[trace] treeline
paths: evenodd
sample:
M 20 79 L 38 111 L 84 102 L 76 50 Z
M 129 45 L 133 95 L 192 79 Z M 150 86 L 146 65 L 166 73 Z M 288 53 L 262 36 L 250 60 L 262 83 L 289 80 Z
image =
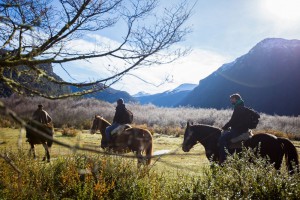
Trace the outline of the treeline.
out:
M 52 116 L 54 124 L 56 128 L 67 127 L 72 127 L 80 129 L 90 129 L 92 121 L 95 115 L 100 115 L 112 122 L 116 104 L 113 104 L 95 99 L 73 98 L 58 100 L 51 100 L 39 97 L 26 97 L 15 95 L 8 98 L 1 98 L 0 100 L 9 108 L 25 119 L 29 119 L 37 108 L 37 104 L 43 104 L 45 110 Z M 127 103 L 126 102 L 126 107 L 132 111 L 134 115 L 134 124 L 137 126 L 141 126 L 146 127 L 152 131 L 167 134 L 182 134 L 187 121 L 221 127 L 228 121 L 232 113 L 232 110 L 228 109 L 221 110 L 186 107 L 172 108 L 163 108 L 152 105 L 142 105 L 134 103 Z M 300 135 L 300 116 L 287 116 L 267 115 L 261 112 L 261 118 L 257 130 L 270 131 L 276 132 L 276 131 L 290 135 Z M 1 119 L 0 126 L 5 126 L 9 127 L 15 125 L 10 120 L 2 116 Z

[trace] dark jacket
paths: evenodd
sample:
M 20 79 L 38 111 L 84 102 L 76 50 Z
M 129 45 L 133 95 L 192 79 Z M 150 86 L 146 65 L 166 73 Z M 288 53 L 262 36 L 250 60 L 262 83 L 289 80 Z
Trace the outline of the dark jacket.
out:
M 38 108 L 33 114 L 32 118 L 40 123 L 44 124 L 48 124 L 48 123 L 52 122 L 52 118 L 50 116 L 45 110 Z
M 221 129 L 226 130 L 230 127 L 234 130 L 240 133 L 243 133 L 248 131 L 247 118 L 247 112 L 244 106 L 245 105 L 239 105 L 235 106 L 233 113 L 229 122 Z
M 113 119 L 113 123 L 124 124 L 126 124 L 127 111 L 126 110 L 125 104 L 121 104 L 117 106 L 116 109 L 115 115 Z

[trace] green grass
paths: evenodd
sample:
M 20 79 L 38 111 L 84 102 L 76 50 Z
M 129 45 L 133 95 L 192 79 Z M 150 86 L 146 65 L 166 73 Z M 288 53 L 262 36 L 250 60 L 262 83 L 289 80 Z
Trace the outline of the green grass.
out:
M 271 166 L 267 166 L 264 160 L 258 159 L 253 163 L 247 162 L 252 156 L 251 152 L 245 152 L 243 158 L 230 157 L 224 168 L 216 165 L 211 169 L 205 156 L 203 147 L 198 144 L 188 153 L 183 153 L 180 146 L 184 138 L 157 134 L 154 135 L 154 152 L 161 150 L 178 150 L 173 154 L 152 159 L 154 165 L 149 168 L 143 167 L 139 169 L 136 166 L 136 159 L 119 157 L 71 150 L 54 144 L 52 148 L 52 163 L 41 162 L 44 152 L 42 145 L 35 145 L 39 156 L 36 161 L 26 155 L 30 147 L 26 142 L 24 133 L 17 129 L 0 128 L 0 154 L 5 154 L 22 173 L 19 177 L 17 171 L 13 169 L 9 163 L 0 157 L 0 199 L 61 199 L 65 198 L 78 199 L 297 199 L 300 195 L 300 173 L 290 177 L 284 169 L 279 173 Z M 57 140 L 74 145 L 86 146 L 97 149 L 100 142 L 101 135 L 91 135 L 86 131 L 82 131 L 75 137 L 64 137 L 58 129 L 54 136 Z M 299 142 L 294 143 L 299 146 Z
M 181 145 L 183 140 L 182 136 L 178 137 L 170 136 L 171 135 L 154 134 L 154 140 L 153 153 L 162 150 L 168 150 L 175 153 L 171 155 L 164 155 L 156 157 L 152 159 L 152 169 L 161 172 L 166 172 L 169 174 L 177 173 L 178 169 L 182 173 L 200 173 L 199 166 L 204 165 L 208 165 L 208 161 L 205 156 L 203 146 L 197 145 L 188 153 L 184 153 L 181 149 Z M 0 128 L 0 142 L 4 142 L 5 144 L 0 145 L 0 149 L 9 149 L 15 151 L 20 147 L 25 151 L 29 151 L 30 145 L 26 142 L 25 133 L 20 133 L 20 129 Z M 89 134 L 89 130 L 82 131 L 75 137 L 67 137 L 62 135 L 60 130 L 56 130 L 54 138 L 62 142 L 73 145 L 78 145 L 80 146 L 93 148 L 102 151 L 99 147 L 101 138 L 101 134 Z M 58 146 L 60 145 L 53 144 L 51 151 L 51 159 L 55 160 L 56 159 L 62 156 L 70 155 L 74 153 L 74 151 L 64 147 Z M 40 145 L 36 145 L 35 147 L 39 161 L 44 155 L 44 148 Z M 130 155 L 134 156 L 133 152 L 125 155 Z
M 202 173 L 198 166 L 208 166 L 209 163 L 205 155 L 205 152 L 203 146 L 199 144 L 195 145 L 190 152 L 186 153 L 181 150 L 181 145 L 183 141 L 183 136 L 177 137 L 171 135 L 155 134 L 153 136 L 154 141 L 153 152 L 164 150 L 169 150 L 170 152 L 164 155 L 153 158 L 152 163 L 153 164 L 152 169 L 161 172 L 166 172 L 172 175 L 180 170 L 180 173 Z M 101 138 L 101 134 L 89 134 L 89 130 L 80 131 L 76 137 L 69 137 L 63 136 L 59 128 L 55 133 L 54 138 L 62 142 L 72 145 L 76 145 L 93 148 L 102 151 L 99 147 Z M 6 148 L 15 151 L 20 147 L 25 151 L 29 150 L 29 145 L 26 141 L 25 132 L 20 133 L 20 129 L 0 128 L 0 143 L 4 142 L 5 144 L 0 145 L 0 150 Z M 74 151 L 64 147 L 54 144 L 52 145 L 51 152 L 51 158 L 54 160 L 62 156 L 71 155 L 75 152 Z M 40 145 L 36 145 L 35 147 L 39 160 L 44 156 L 44 148 Z M 293 142 L 297 147 L 298 152 L 300 152 L 300 141 L 295 141 Z M 133 152 L 126 154 L 134 156 Z M 168 154 L 175 152 L 169 156 Z

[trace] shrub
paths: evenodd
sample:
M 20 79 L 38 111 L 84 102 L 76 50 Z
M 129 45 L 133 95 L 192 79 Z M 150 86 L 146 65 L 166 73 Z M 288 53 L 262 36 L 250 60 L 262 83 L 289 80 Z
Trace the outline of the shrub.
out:
M 147 167 L 137 168 L 134 160 L 104 155 L 86 154 L 73 154 L 65 157 L 61 157 L 51 162 L 51 164 L 46 164 L 29 159 L 25 152 L 21 150 L 15 153 L 8 151 L 4 152 L 0 151 L 1 157 L 6 157 L 9 161 L 0 158 L 0 196 L 4 199 L 61 199 L 65 198 L 76 199 L 185 199 L 292 199 L 298 199 L 300 194 L 300 174 L 289 175 L 286 170 L 276 171 L 272 165 L 268 164 L 266 160 L 260 158 L 256 158 L 250 150 L 244 150 L 240 158 L 236 155 L 230 156 L 223 167 L 213 164 L 209 167 L 199 167 L 199 173 L 182 174 L 180 170 L 174 176 L 168 176 L 164 173 L 160 174 Z M 17 169 L 22 173 L 17 173 Z
M 24 152 L 19 151 L 18 153 L 6 152 L 1 152 L 1 154 L 8 155 L 10 160 L 21 173 L 20 179 L 18 179 L 18 174 L 13 169 L 10 164 L 1 159 L 0 164 L 1 169 L 0 174 L 0 196 L 4 199 L 61 199 L 65 198 L 74 199 L 160 199 L 161 191 L 163 180 L 159 178 L 156 174 L 150 172 L 145 168 L 137 170 L 135 162 L 117 157 L 99 156 L 83 154 L 77 154 L 73 156 L 61 157 L 53 162 L 49 165 L 29 159 Z
M 78 135 L 79 131 L 77 129 L 70 127 L 72 128 L 64 127 L 63 127 L 61 131 L 62 135 L 65 136 L 70 137 L 74 137 Z
M 1 120 L 0 121 L 0 127 L 7 128 L 20 128 L 20 125 L 15 122 L 11 119 L 7 117 L 3 116 L 0 115 Z
M 30 118 L 36 109 L 38 104 L 42 103 L 53 119 L 55 127 L 61 127 L 67 123 L 69 127 L 73 127 L 81 129 L 90 129 L 90 127 L 95 115 L 101 115 L 106 119 L 111 122 L 115 111 L 115 105 L 110 103 L 90 98 L 89 99 L 77 98 L 71 98 L 59 100 L 50 100 L 39 97 L 24 97 L 16 95 L 12 95 L 11 97 L 1 99 L 5 104 L 7 106 L 24 118 Z M 145 125 L 153 132 L 175 135 L 182 134 L 187 121 L 191 121 L 195 123 L 209 124 L 214 126 L 221 127 L 229 120 L 232 113 L 231 109 L 221 110 L 186 107 L 170 108 L 161 108 L 150 104 L 146 105 L 132 104 L 130 103 L 125 105 L 134 113 L 134 123 Z M 300 117 L 288 116 L 272 116 L 261 113 L 261 118 L 257 130 L 276 130 L 288 135 L 289 136 L 295 135 L 295 139 L 300 133 Z
M 200 195 L 198 196 L 209 195 L 206 197 L 220 199 L 220 198 L 231 199 L 297 199 L 297 197 L 300 193 L 300 187 L 296 185 L 300 182 L 299 174 L 292 176 L 289 175 L 285 169 L 284 169 L 279 172 L 266 160 L 255 156 L 251 150 L 244 150 L 240 156 L 234 155 L 230 156 L 223 167 L 214 164 L 213 170 L 209 170 L 207 169 L 201 183 L 203 186 L 208 188 L 208 191 L 199 191 Z

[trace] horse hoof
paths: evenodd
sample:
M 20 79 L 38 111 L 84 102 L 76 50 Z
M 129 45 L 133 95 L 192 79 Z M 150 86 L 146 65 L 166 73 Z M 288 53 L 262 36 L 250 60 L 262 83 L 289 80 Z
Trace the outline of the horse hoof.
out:
M 47 163 L 50 163 L 50 160 L 47 160 Z
M 42 161 L 46 161 L 46 158 L 43 158 Z

